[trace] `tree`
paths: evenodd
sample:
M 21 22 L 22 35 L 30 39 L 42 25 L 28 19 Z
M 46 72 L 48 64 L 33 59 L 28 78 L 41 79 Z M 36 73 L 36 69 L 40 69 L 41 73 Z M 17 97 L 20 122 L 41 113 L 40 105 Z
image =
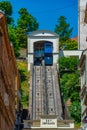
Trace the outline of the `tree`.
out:
M 79 59 L 76 57 L 63 57 L 59 59 L 59 65 L 60 81 L 60 89 L 62 94 L 63 92 L 63 98 L 65 102 L 69 99 L 71 100 L 70 112 L 71 118 L 72 118 L 76 121 L 74 122 L 78 122 L 79 124 L 80 120 L 80 112 L 81 108 L 80 103 L 79 91 L 80 93 L 79 78 L 79 74 L 78 67 Z M 80 105 L 79 106 L 77 105 L 76 104 L 76 103 Z M 74 109 L 76 106 L 76 110 Z
M 17 64 L 20 75 L 21 83 L 21 103 L 23 107 L 24 108 L 28 107 L 29 99 L 29 86 L 28 82 L 30 77 L 30 75 L 27 69 L 27 62 L 25 61 L 17 61 Z
M 64 74 L 60 80 L 60 84 L 62 93 L 63 93 L 64 99 L 66 101 L 70 98 L 72 102 L 76 99 L 80 100 L 79 99 L 79 93 L 78 92 L 80 91 L 79 86 L 79 75 L 76 73 L 71 73 L 69 74 Z M 75 96 L 77 97 L 72 97 Z
M 10 25 L 9 24 L 8 29 L 9 37 L 11 42 L 12 42 L 14 49 L 14 51 L 17 58 L 20 54 L 19 51 L 19 49 L 18 40 L 16 30 L 16 28 Z
M 78 42 L 74 40 L 69 40 L 71 39 L 68 40 L 63 43 L 62 42 L 62 47 L 60 47 L 60 49 L 67 50 L 77 50 L 78 48 Z
M 63 73 L 70 72 L 68 73 L 72 72 L 75 72 L 77 70 L 79 61 L 78 57 L 70 56 L 72 57 L 61 57 L 59 60 L 59 66 L 60 74 L 65 74 Z
M 75 120 L 76 124 L 77 123 L 81 122 L 81 106 L 79 101 L 77 101 L 79 100 L 75 101 L 71 104 L 70 109 L 70 114 L 71 118 Z
M 13 22 L 13 18 L 11 17 L 12 13 L 12 6 L 10 2 L 5 0 L 3 1 L 1 1 L 0 4 L 0 10 L 4 11 L 6 15 L 7 20 L 7 24 L 12 24 Z
M 60 16 L 58 20 L 56 21 L 58 22 L 55 26 L 55 30 L 54 31 L 58 34 L 59 34 L 60 39 L 60 43 L 62 43 L 69 39 L 72 33 L 73 28 L 70 28 L 70 23 L 69 25 L 66 21 L 66 18 L 64 16 Z
M 18 12 L 20 16 L 17 23 L 18 23 L 18 27 L 26 30 L 26 32 L 31 32 L 37 30 L 39 25 L 38 26 L 38 22 L 37 22 L 35 17 L 34 17 L 30 14 L 28 12 L 26 8 L 21 8 Z
M 22 48 L 26 48 L 27 46 L 27 37 L 26 30 L 25 30 L 21 28 L 17 27 L 16 29 L 16 33 L 18 42 L 18 45 Z
M 12 17 L 11 18 L 12 12 L 12 6 L 10 2 L 5 0 L 4 0 L 0 2 L 0 10 L 4 11 L 4 12 L 6 16 L 8 26 L 8 30 L 9 38 L 13 45 L 15 54 L 17 58 L 20 54 L 19 53 L 18 39 L 17 41 L 16 28 L 12 25 L 14 25 L 14 21 Z
M 36 17 L 34 17 L 30 14 L 28 13 L 27 9 L 23 8 L 21 8 L 18 13 L 19 13 L 20 16 L 17 22 L 17 31 L 18 39 L 20 47 L 26 47 L 27 45 L 27 33 L 37 30 L 39 25 L 35 18 Z

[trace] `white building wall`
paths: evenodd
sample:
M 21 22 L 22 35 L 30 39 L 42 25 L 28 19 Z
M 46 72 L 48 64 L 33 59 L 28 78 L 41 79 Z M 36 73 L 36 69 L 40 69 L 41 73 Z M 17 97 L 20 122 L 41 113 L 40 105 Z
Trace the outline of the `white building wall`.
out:
M 62 56 L 66 57 L 73 56 L 78 56 L 80 60 L 80 58 L 82 53 L 82 50 L 60 50 L 59 53 L 59 57 L 64 57 Z
M 79 37 L 78 35 L 79 43 L 79 48 L 77 49 L 83 50 L 87 48 L 87 25 L 84 21 L 85 16 L 85 12 L 86 8 L 87 0 L 79 0 Z

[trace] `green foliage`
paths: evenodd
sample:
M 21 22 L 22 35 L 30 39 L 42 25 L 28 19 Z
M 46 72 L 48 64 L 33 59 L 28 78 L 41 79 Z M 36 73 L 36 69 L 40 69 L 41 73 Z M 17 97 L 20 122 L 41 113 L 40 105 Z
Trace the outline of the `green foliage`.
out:
M 21 99 L 21 103 L 23 107 L 24 108 L 28 107 L 29 99 L 29 83 L 28 85 L 29 77 L 29 73 L 27 69 L 27 63 L 23 61 L 24 62 L 20 61 L 18 63 L 17 61 L 18 69 L 20 74 L 21 80 L 21 92 L 22 96 Z
M 4 0 L 0 2 L 0 10 L 4 11 L 7 19 L 8 29 L 9 38 L 13 45 L 15 54 L 17 58 L 20 54 L 19 53 L 19 48 L 18 39 L 17 41 L 18 37 L 17 39 L 16 28 L 13 26 L 14 22 L 12 16 L 11 18 L 12 12 L 12 6 L 10 2 L 5 0 Z
M 74 40 L 68 40 L 63 43 L 62 44 L 62 48 L 64 46 L 65 47 L 64 50 L 77 50 L 78 48 L 78 43 Z
M 0 2 L 0 10 L 4 11 L 6 15 L 7 21 L 8 25 L 9 24 L 13 23 L 13 18 L 11 17 L 12 13 L 12 6 L 10 2 L 5 0 L 4 0 Z
M 14 51 L 17 58 L 20 54 L 19 51 L 19 47 L 18 43 L 16 30 L 15 27 L 9 25 L 8 28 L 9 37 L 11 42 L 12 42 L 14 49 Z
M 73 103 L 73 101 L 79 101 L 80 99 L 79 99 L 79 90 L 80 89 L 78 85 L 74 87 L 76 87 L 76 89 L 75 88 L 74 93 L 71 94 L 70 98 Z M 77 79 L 78 80 L 78 79 Z M 77 89 L 77 90 L 76 89 Z M 76 91 L 75 91 L 76 90 Z
M 23 8 L 21 8 L 18 13 L 19 13 L 20 16 L 17 22 L 17 30 L 18 40 L 20 47 L 22 47 L 26 48 L 27 44 L 27 33 L 34 31 L 38 29 L 38 23 L 34 17 L 30 14 L 28 13 L 27 9 Z
M 22 29 L 25 29 L 27 31 L 25 32 L 30 32 L 34 31 L 38 29 L 38 22 L 37 22 L 35 17 L 34 17 L 30 14 L 28 12 L 26 8 L 21 8 L 18 13 L 19 13 L 20 16 L 18 20 L 18 27 Z
M 78 94 L 79 90 L 79 75 L 77 73 L 74 73 L 70 74 L 63 74 L 62 78 L 60 80 L 61 91 L 62 91 L 64 98 L 67 102 L 68 98 L 71 98 L 72 103 L 75 99 L 79 99 L 79 97 L 72 97 L 75 96 L 79 96 L 79 92 Z
M 70 107 L 70 112 L 71 118 L 75 120 L 75 122 L 79 123 L 80 121 L 80 108 L 81 110 L 80 102 L 79 91 L 80 93 L 79 78 L 79 71 L 77 70 L 78 68 L 78 63 L 79 61 L 77 57 L 69 57 L 65 58 L 67 57 L 63 57 L 59 59 L 59 63 L 60 77 L 60 87 L 62 94 L 63 92 L 63 96 L 65 103 L 69 98 L 71 101 L 72 105 Z M 77 108 L 75 112 L 74 113 L 74 108 Z M 77 104 L 79 104 L 78 108 L 77 105 Z M 78 114 L 79 112 L 79 116 Z
M 17 27 L 16 29 L 16 33 L 19 46 L 22 48 L 26 48 L 27 46 L 27 38 L 26 31 L 24 29 Z
M 65 72 L 70 72 L 75 71 L 78 67 L 78 65 L 79 61 L 77 57 L 72 56 L 70 57 L 61 57 L 59 60 L 59 68 L 61 73 L 60 73 L 61 75 L 63 70 L 63 74 Z
M 68 24 L 66 20 L 67 20 L 66 17 L 62 16 L 61 15 L 57 21 L 57 24 L 55 26 L 55 30 L 54 30 L 59 36 L 59 48 L 65 50 L 77 50 L 78 48 L 78 43 L 74 40 L 70 40 L 70 36 L 72 35 L 73 28 L 70 28 L 70 24 Z
M 37 30 L 39 25 L 38 22 L 37 22 L 35 17 L 34 17 L 30 14 L 28 12 L 26 8 L 21 8 L 18 13 L 19 13 L 19 16 L 16 27 L 14 24 L 14 21 L 12 17 L 11 18 L 12 12 L 12 6 L 10 2 L 6 0 L 4 0 L 0 2 L 0 9 L 5 12 L 7 20 L 7 24 L 12 26 L 8 26 L 9 37 L 12 42 L 14 46 L 14 49 L 16 56 L 19 56 L 19 47 L 26 48 L 27 46 L 27 33 Z
M 70 23 L 69 25 L 66 21 L 66 18 L 64 16 L 60 16 L 58 20 L 57 19 L 57 24 L 55 26 L 55 30 L 54 31 L 58 34 L 59 34 L 60 39 L 60 43 L 62 43 L 69 39 L 72 33 L 73 28 L 70 28 Z
M 71 104 L 70 109 L 71 114 L 70 112 L 71 119 L 72 118 L 77 122 L 75 123 L 81 122 L 81 106 L 80 108 L 81 105 L 79 101 L 77 101 L 79 100 L 75 101 Z

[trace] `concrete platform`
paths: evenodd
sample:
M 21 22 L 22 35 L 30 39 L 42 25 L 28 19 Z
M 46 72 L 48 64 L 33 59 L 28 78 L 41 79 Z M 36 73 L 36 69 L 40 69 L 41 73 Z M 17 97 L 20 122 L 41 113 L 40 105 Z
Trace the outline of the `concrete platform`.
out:
M 45 117 L 47 116 L 42 116 L 41 119 L 37 120 L 24 120 L 24 126 L 23 130 L 31 130 L 29 129 L 36 130 L 45 130 L 49 129 L 54 130 L 75 130 L 74 125 L 74 121 L 72 120 L 59 120 L 55 117 L 57 116 L 49 116 Z

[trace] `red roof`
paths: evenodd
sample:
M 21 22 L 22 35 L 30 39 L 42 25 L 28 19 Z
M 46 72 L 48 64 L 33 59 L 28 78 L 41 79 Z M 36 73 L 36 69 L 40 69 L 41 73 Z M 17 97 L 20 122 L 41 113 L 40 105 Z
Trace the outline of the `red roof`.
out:
M 71 40 L 74 40 L 78 42 L 78 36 L 71 38 Z

